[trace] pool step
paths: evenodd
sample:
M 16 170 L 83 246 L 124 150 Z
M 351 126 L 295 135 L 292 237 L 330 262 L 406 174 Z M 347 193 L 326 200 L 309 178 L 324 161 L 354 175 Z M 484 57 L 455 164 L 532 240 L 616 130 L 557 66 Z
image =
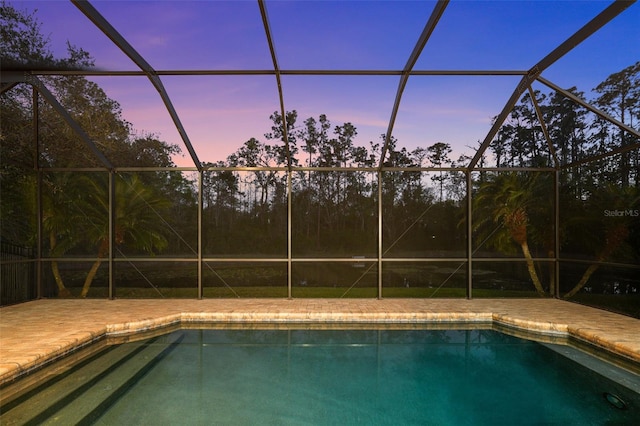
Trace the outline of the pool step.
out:
M 19 424 L 24 425 L 57 424 L 64 425 L 90 423 L 109 405 L 119 398 L 133 383 L 138 380 L 162 358 L 166 355 L 183 336 L 178 334 L 169 339 L 167 335 L 138 344 L 129 344 L 117 346 L 73 370 L 39 393 L 35 389 L 31 398 L 26 395 L 0 416 L 0 424 L 5 425 Z
M 68 370 L 55 371 L 52 376 L 45 375 L 46 379 L 41 384 L 15 400 L 10 402 L 4 401 L 0 420 L 0 424 L 26 424 L 54 407 L 66 398 L 70 398 L 75 391 L 88 383 L 98 379 L 106 373 L 109 365 L 116 365 L 124 361 L 142 348 L 135 346 L 116 346 L 102 351 Z M 38 371 L 35 375 L 40 375 Z

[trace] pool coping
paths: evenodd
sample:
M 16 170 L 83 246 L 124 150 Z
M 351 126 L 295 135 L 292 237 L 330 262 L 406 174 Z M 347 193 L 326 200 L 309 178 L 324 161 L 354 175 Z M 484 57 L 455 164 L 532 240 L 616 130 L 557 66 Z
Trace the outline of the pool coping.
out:
M 236 324 L 388 324 L 491 324 L 545 336 L 553 336 L 574 339 L 634 363 L 640 363 L 640 320 L 556 299 L 354 299 L 306 299 L 172 300 L 89 300 L 45 299 L 0 309 L 0 386 L 7 385 L 40 368 L 105 338 L 134 335 L 171 326 L 190 326 L 215 323 Z M 70 318 L 69 311 L 75 314 Z

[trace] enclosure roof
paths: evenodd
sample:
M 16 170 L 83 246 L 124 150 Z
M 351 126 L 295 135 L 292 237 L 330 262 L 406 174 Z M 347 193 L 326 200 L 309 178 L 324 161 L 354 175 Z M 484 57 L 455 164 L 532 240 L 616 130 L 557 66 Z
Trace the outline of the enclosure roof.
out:
M 43 32 L 49 35 L 55 53 L 64 56 L 65 41 L 82 48 L 95 57 L 95 68 L 88 70 L 44 70 L 32 65 L 26 73 L 4 66 L 2 70 L 3 90 L 19 81 L 43 74 L 84 74 L 122 105 L 123 115 L 139 132 L 152 133 L 169 142 L 180 145 L 185 155 L 175 160 L 178 166 L 203 168 L 203 164 L 222 160 L 251 138 L 261 139 L 271 128 L 270 114 L 297 110 L 299 126 L 305 118 L 326 115 L 333 125 L 350 122 L 358 129 L 357 146 L 379 143 L 384 154 L 392 138 L 410 150 L 443 141 L 452 145 L 455 155 L 468 154 L 466 167 L 473 168 L 520 97 L 531 89 L 565 91 L 573 86 L 587 94 L 611 74 L 638 62 L 640 7 L 633 1 L 480 1 L 130 1 L 54 1 L 8 1 L 17 8 L 37 9 Z M 637 129 L 623 125 L 577 97 L 586 108 L 640 137 Z

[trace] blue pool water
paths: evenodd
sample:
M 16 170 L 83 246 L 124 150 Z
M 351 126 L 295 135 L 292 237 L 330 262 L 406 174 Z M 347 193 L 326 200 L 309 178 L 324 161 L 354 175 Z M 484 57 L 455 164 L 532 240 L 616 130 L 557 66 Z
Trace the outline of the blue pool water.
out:
M 623 372 L 622 386 L 567 358 L 564 347 L 525 340 L 491 330 L 301 330 L 179 330 L 163 336 L 110 348 L 54 380 L 52 394 L 38 399 L 39 388 L 5 408 L 0 424 L 10 424 L 12 408 L 19 414 L 20 406 L 30 406 L 29 411 L 46 413 L 24 415 L 19 424 L 32 423 L 123 425 L 528 425 L 552 424 L 573 425 L 634 424 L 640 416 L 637 390 L 631 390 L 638 382 L 637 375 Z M 622 409 L 606 401 L 605 393 L 619 396 L 625 405 Z M 106 363 L 116 365 L 103 372 L 98 366 Z

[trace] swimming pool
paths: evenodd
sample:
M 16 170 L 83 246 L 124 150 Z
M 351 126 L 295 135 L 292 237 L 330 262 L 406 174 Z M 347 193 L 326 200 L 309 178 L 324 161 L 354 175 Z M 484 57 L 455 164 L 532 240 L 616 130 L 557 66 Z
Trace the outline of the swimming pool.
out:
M 485 424 L 630 424 L 640 416 L 640 376 L 601 362 L 568 346 L 523 339 L 491 329 L 392 329 L 388 328 L 318 329 L 292 326 L 279 329 L 181 329 L 135 342 L 107 346 L 75 365 L 54 370 L 46 380 L 14 400 L 3 404 L 2 424 L 221 424 L 365 424 L 369 425 L 426 424 L 448 425 Z

